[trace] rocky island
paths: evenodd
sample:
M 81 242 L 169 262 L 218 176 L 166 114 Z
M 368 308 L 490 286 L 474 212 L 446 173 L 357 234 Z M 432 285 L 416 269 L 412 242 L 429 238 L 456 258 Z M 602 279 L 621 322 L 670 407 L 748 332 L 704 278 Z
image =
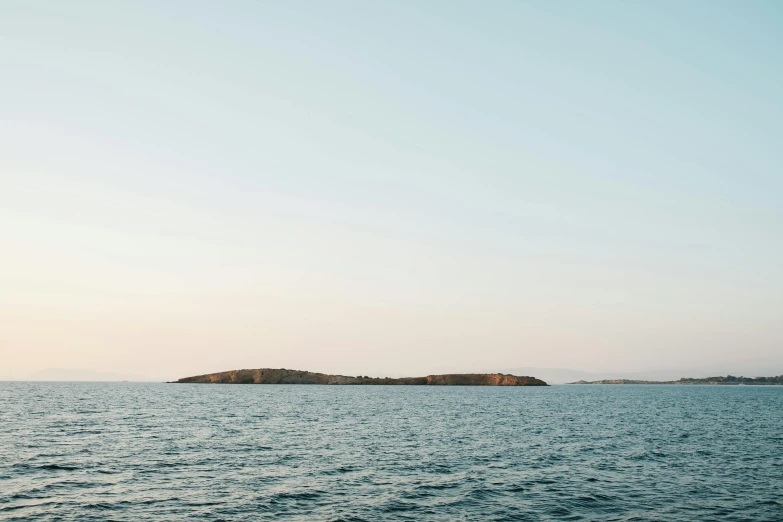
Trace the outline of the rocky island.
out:
M 783 375 L 772 377 L 738 377 L 730 375 L 726 376 L 721 376 L 702 378 L 684 378 L 674 381 L 656 381 L 621 379 L 610 379 L 595 381 L 589 381 L 581 380 L 570 384 L 666 384 L 689 385 L 783 385 Z
M 308 384 L 331 385 L 446 385 L 469 386 L 548 386 L 546 382 L 533 377 L 497 373 L 491 374 L 455 374 L 429 375 L 425 377 L 383 378 L 364 376 L 353 376 L 334 375 L 287 369 L 260 368 L 262 369 L 243 369 L 182 378 L 175 383 L 238 384 Z

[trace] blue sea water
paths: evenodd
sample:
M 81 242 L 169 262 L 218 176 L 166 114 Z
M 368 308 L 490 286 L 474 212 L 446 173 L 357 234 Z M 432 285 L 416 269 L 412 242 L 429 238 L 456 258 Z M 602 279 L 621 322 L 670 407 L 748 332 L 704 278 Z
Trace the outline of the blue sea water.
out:
M 317 521 L 454 520 L 625 520 L 644 521 L 783 520 L 783 387 L 651 386 L 559 386 L 542 388 L 150 384 L 130 383 L 30 383 L 0 382 L 0 520 L 167 520 L 313 520 Z

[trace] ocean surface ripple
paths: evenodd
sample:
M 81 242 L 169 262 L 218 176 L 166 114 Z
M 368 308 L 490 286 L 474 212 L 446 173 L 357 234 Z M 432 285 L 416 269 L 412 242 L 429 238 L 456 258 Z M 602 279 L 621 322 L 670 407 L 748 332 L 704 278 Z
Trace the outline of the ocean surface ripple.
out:
M 0 382 L 0 520 L 168 520 L 306 520 L 339 521 L 425 520 L 442 521 L 473 520 L 773 521 L 783 519 L 783 387 L 651 386 L 558 386 L 546 388 L 148 384 L 134 383 L 36 383 Z

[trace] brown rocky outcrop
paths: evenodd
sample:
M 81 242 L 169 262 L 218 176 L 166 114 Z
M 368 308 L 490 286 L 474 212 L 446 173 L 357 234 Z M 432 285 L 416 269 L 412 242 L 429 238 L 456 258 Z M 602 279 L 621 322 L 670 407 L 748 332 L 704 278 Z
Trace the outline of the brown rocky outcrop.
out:
M 262 369 L 246 369 L 215 373 L 183 378 L 176 381 L 178 383 L 253 384 L 310 384 L 333 385 L 450 385 L 473 386 L 548 386 L 545 382 L 533 377 L 502 374 L 454 374 L 432 375 L 423 377 L 387 378 L 374 378 L 366 376 L 354 377 L 285 369 L 260 368 Z

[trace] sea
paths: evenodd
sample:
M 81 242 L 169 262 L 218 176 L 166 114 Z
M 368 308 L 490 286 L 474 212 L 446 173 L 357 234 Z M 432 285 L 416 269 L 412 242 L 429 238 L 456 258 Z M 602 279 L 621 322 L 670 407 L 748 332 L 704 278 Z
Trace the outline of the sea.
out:
M 202 384 L 2 382 L 0 386 L 0 520 L 49 521 L 237 521 L 242 520 L 365 521 L 783 521 L 783 386 L 580 385 L 540 387 L 338 386 L 290 385 L 206 385 Z

